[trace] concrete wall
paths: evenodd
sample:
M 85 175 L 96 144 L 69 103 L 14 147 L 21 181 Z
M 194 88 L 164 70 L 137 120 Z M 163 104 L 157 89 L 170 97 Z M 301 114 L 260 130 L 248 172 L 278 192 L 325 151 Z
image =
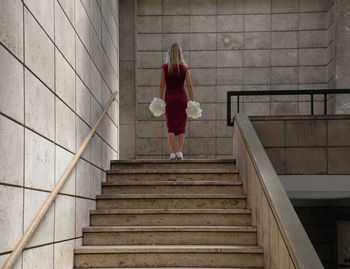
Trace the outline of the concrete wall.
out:
M 218 0 L 183 0 L 179 1 L 161 0 L 146 1 L 141 0 L 137 2 L 136 35 L 136 120 L 136 158 L 168 158 L 167 131 L 164 118 L 154 118 L 149 111 L 148 104 L 157 93 L 161 72 L 160 67 L 164 60 L 167 49 L 175 41 L 180 43 L 184 49 L 186 62 L 190 65 L 196 100 L 202 104 L 203 116 L 198 120 L 189 120 L 184 150 L 185 158 L 220 158 L 231 157 L 232 147 L 232 128 L 226 126 L 226 92 L 230 90 L 271 90 L 328 88 L 329 83 L 335 79 L 334 71 L 328 75 L 328 67 L 334 65 L 334 43 L 327 35 L 334 30 L 333 16 L 334 8 L 333 2 L 329 0 L 310 0 L 306 1 L 290 0 L 242 0 L 238 1 Z M 309 97 L 285 96 L 283 97 L 244 97 L 242 110 L 250 115 L 298 115 L 310 113 Z M 320 114 L 323 108 L 320 97 L 316 97 L 315 111 Z
M 350 88 L 350 38 L 350 2 L 346 0 L 337 0 L 336 3 L 336 63 L 334 68 L 336 69 L 336 88 Z M 350 93 L 349 95 L 337 96 L 336 100 L 335 113 L 339 114 L 343 114 L 345 113 L 350 114 Z
M 350 115 L 329 115 L 327 116 L 311 116 L 295 117 L 291 116 L 271 117 L 251 117 L 252 123 L 275 169 L 278 174 L 300 175 L 304 175 L 308 174 L 315 175 L 327 174 L 332 175 L 350 175 L 350 142 L 349 138 L 350 128 Z
M 120 159 L 135 159 L 136 155 L 136 114 L 135 77 L 135 0 L 120 0 L 119 5 L 120 22 L 119 26 L 120 36 L 122 37 L 120 40 L 120 104 L 120 140 L 124 142 L 120 146 Z
M 0 268 L 21 236 L 88 133 L 113 91 L 118 90 L 119 83 L 118 44 L 118 1 L 72 0 L 42 0 L 38 1 L 2 0 L 0 4 L 0 148 L 1 155 L 0 172 Z M 118 137 L 119 115 L 119 103 L 114 101 L 110 110 L 60 193 L 17 262 L 15 268 L 73 268 L 73 248 L 82 244 L 82 227 L 89 225 L 89 209 L 95 208 L 95 195 L 100 192 L 101 182 L 105 177 L 105 170 L 109 168 L 110 159 L 117 159 L 119 148 Z

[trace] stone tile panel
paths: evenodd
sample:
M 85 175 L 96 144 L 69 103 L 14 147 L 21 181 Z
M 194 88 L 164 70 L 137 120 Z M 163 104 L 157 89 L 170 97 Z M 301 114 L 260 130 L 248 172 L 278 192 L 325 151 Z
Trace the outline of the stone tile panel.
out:
M 326 121 L 320 120 L 312 120 L 308 121 L 286 121 L 286 146 L 327 146 L 327 130 Z
M 286 148 L 286 174 L 327 174 L 327 164 L 326 149 L 322 148 Z
M 274 147 L 278 146 L 281 147 L 285 146 L 285 123 L 282 121 L 254 121 L 253 119 L 252 123 L 255 130 L 261 142 L 264 147 Z
M 27 10 L 25 9 L 24 13 L 25 21 L 25 62 L 28 67 L 46 84 L 52 89 L 54 85 L 54 48 L 53 44 L 44 31 L 40 27 L 39 25 Z
M 256 32 L 245 32 L 244 35 L 244 49 L 269 49 L 271 44 L 271 33 L 269 32 L 260 32 L 262 33 Z
M 35 77 L 28 71 L 26 69 L 25 76 L 25 89 L 26 87 L 25 96 L 25 116 L 26 124 L 30 127 L 39 132 L 50 139 L 54 139 L 54 96 L 52 92 L 48 89 Z
M 302 30 L 316 30 L 327 29 L 327 13 L 300 13 L 299 22 L 299 29 Z
M 217 0 L 217 14 L 243 14 L 244 4 L 244 0 L 237 0 L 233 1 L 229 0 Z
M 271 46 L 273 49 L 276 48 L 280 49 L 283 48 L 298 48 L 298 37 L 299 35 L 297 31 L 290 31 L 286 32 L 272 32 L 271 35 Z
M 276 50 L 271 50 L 271 66 L 281 66 L 279 67 L 286 66 L 297 66 L 298 64 L 298 50 L 296 49 L 280 49 Z
M 190 22 L 189 17 L 185 16 L 164 16 L 163 19 L 163 32 L 168 33 L 185 33 L 189 32 L 190 26 Z
M 75 116 L 74 112 L 70 109 L 62 102 L 58 99 L 56 98 L 56 134 L 56 142 L 60 145 L 73 152 L 75 152 Z
M 245 68 L 244 71 L 244 84 L 269 84 L 270 82 L 270 68 Z
M 176 1 L 170 0 L 164 0 L 163 3 L 163 15 L 189 15 L 190 0 L 180 0 Z
M 263 67 L 270 66 L 270 57 L 271 51 L 269 50 L 245 50 L 244 53 L 244 66 L 247 67 Z
M 327 126 L 328 138 L 327 136 L 328 142 L 328 146 L 350 146 L 350 141 L 349 137 L 350 129 L 350 120 L 328 120 L 327 122 Z
M 193 15 L 211 14 L 215 14 L 216 12 L 216 1 L 214 0 L 190 0 L 190 14 Z
M 297 115 L 298 113 L 298 103 L 296 102 L 274 102 L 272 103 L 271 104 L 271 115 Z
M 0 246 L 0 252 L 6 252 L 12 250 L 22 235 L 23 211 L 23 190 L 20 188 L 12 187 L 10 186 L 0 185 L 0 190 L 1 194 L 0 199 L 0 210 L 3 216 L 7 216 L 1 218 L 0 223 L 0 231 L 2 234 L 2 242 Z M 16 201 L 15 203 L 12 201 Z
M 217 81 L 216 85 L 229 85 L 242 84 L 243 82 L 243 68 L 217 68 L 217 73 L 216 77 Z
M 241 51 L 236 51 L 233 50 L 229 51 L 217 51 L 217 67 L 242 67 L 243 65 L 243 52 Z
M 74 49 L 75 45 L 75 33 L 73 28 L 61 7 L 58 3 L 59 2 L 55 1 L 55 43 L 72 66 L 75 66 L 75 53 Z
M 283 148 L 266 148 L 265 150 L 277 174 L 284 174 L 285 172 L 285 149 Z
M 273 14 L 271 20 L 272 20 L 271 23 L 272 31 L 281 31 L 294 30 L 298 30 L 299 19 L 298 14 Z
M 191 16 L 190 19 L 190 32 L 215 32 L 216 30 L 216 20 L 217 22 L 216 16 Z
M 250 32 L 269 31 L 271 30 L 271 15 L 245 15 L 244 18 L 244 31 Z
M 137 3 L 137 11 L 139 15 L 161 15 L 162 13 L 162 0 L 138 0 Z
M 217 18 L 217 29 L 215 29 L 219 32 L 242 32 L 243 30 L 243 15 L 218 15 Z
M 272 0 L 271 4 L 272 6 L 272 13 L 285 13 L 294 12 L 298 12 L 298 0 Z
M 243 33 L 218 33 L 217 36 L 217 49 L 220 50 L 227 50 L 242 49 L 243 47 Z
M 0 60 L 2 64 L 0 66 L 0 89 L 1 93 L 0 106 L 0 111 L 10 117 L 18 121 L 23 123 L 24 119 L 23 112 L 24 108 L 24 99 L 23 76 L 23 68 L 21 64 L 15 59 L 1 46 L 0 49 Z
M 13 53 L 21 60 L 23 60 L 23 5 L 22 1 L 5 0 L 0 2 L 0 10 L 6 10 L 6 12 L 2 12 L 0 19 L 0 41 Z
M 194 68 L 209 68 L 216 67 L 217 63 L 217 55 L 216 51 L 191 51 L 190 54 L 191 67 Z
M 348 175 L 350 172 L 349 162 L 350 156 L 350 148 L 348 147 L 337 147 L 335 148 L 328 148 L 328 173 L 331 174 L 344 174 Z
M 190 34 L 190 49 L 193 50 L 215 50 L 216 48 L 216 34 L 214 33 L 207 33 L 203 34 Z
M 141 16 L 143 17 L 138 17 L 137 25 L 137 29 L 138 33 L 160 33 L 162 30 L 162 17 L 160 16 Z

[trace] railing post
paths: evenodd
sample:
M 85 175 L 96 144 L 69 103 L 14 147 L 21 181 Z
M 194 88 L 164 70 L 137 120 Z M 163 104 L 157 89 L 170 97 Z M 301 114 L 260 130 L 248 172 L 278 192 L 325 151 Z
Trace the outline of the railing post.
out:
M 324 94 L 324 115 L 327 115 L 327 94 Z
M 237 96 L 237 113 L 240 113 L 240 102 L 239 99 L 240 101 L 240 97 L 238 94 Z
M 311 96 L 311 115 L 314 115 L 314 97 L 312 93 Z
M 231 112 L 231 96 L 230 92 L 227 92 L 227 126 L 233 126 L 233 124 Z

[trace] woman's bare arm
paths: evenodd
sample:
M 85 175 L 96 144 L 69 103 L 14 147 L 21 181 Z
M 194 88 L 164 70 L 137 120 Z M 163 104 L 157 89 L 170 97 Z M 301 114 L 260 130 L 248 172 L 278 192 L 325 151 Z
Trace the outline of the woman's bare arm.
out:
M 192 85 L 191 79 L 190 72 L 191 71 L 187 70 L 186 75 L 186 81 L 188 92 L 189 92 L 190 100 L 194 101 L 194 97 Z
M 165 84 L 165 73 L 163 68 L 162 70 L 161 79 L 158 93 L 158 97 L 161 99 L 163 99 L 163 96 Z

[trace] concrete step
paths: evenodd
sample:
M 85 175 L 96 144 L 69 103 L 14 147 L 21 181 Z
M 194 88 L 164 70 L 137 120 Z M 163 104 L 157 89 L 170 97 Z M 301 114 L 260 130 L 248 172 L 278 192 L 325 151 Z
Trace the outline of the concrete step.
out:
M 179 193 L 184 194 L 243 194 L 243 184 L 240 182 L 232 182 L 224 181 L 220 182 L 210 181 L 165 181 L 146 181 L 140 182 L 130 181 L 128 182 L 124 182 L 112 183 L 108 182 L 102 183 L 102 194 L 137 194 L 141 193 L 154 194 L 160 193 L 165 194 L 175 194 Z
M 147 209 L 168 208 L 181 209 L 202 209 L 207 208 L 216 209 L 223 208 L 221 209 L 246 208 L 246 195 L 239 194 L 236 195 L 228 194 L 159 194 L 121 194 L 117 195 L 100 195 L 96 197 L 96 209 L 140 209 L 142 208 Z
M 131 267 L 143 268 L 148 267 L 226 267 L 263 267 L 263 252 L 261 248 L 257 246 L 243 246 L 209 245 L 181 245 L 177 246 L 161 245 L 157 246 L 151 245 L 140 246 L 140 245 L 126 246 L 84 246 L 75 249 L 75 267 L 87 268 L 92 267 L 120 268 Z
M 142 267 L 142 269 L 194 269 L 193 267 Z M 229 267 L 225 267 L 225 269 L 265 269 L 262 267 L 253 267 L 255 268 L 249 267 L 236 267 L 232 268 L 234 267 L 227 268 Z M 200 267 L 196 267 L 195 269 L 223 269 L 221 268 L 216 268 L 212 267 L 208 268 Z M 123 267 L 125 268 L 118 267 L 118 269 L 141 269 L 139 268 L 135 268 L 127 267 L 129 268 Z M 116 269 L 116 267 L 102 268 L 99 267 L 98 269 L 112 269 Z M 97 269 L 96 267 L 87 267 L 90 269 Z M 81 268 L 75 267 L 74 269 L 83 269 Z
M 147 168 L 121 168 L 107 171 L 108 173 L 121 174 L 126 174 L 124 173 L 131 174 L 161 174 L 165 175 L 172 174 L 206 174 L 210 173 L 219 174 L 238 173 L 235 167 L 225 168 L 186 168 L 187 169 L 179 168 L 164 168 L 160 166 L 161 167 Z
M 107 182 L 115 183 L 129 181 L 190 181 L 215 181 L 219 182 L 224 181 L 239 182 L 239 176 L 237 171 L 232 172 L 218 173 L 213 172 L 201 173 L 202 172 L 196 173 L 177 173 L 175 170 L 175 173 L 167 173 L 166 171 L 162 171 L 162 173 L 153 172 L 151 173 L 124 173 L 113 171 L 107 171 Z
M 218 245 L 256 245 L 257 241 L 257 229 L 252 226 L 122 226 L 110 227 L 91 227 L 83 228 L 83 244 L 87 246 L 90 245 L 178 245 L 176 244 L 185 245 L 211 245 L 209 244 Z
M 236 169 L 236 162 L 232 158 L 227 160 L 115 160 L 111 161 L 111 170 L 116 171 L 122 169 L 122 170 L 127 169 L 165 169 L 169 168 L 174 169 L 198 169 L 202 168 L 209 169 L 219 169 L 221 168 Z
M 117 209 L 111 210 L 90 210 L 90 226 L 143 226 L 147 225 L 166 226 L 168 225 L 173 226 L 186 226 L 191 225 L 200 226 L 213 226 L 250 225 L 251 221 L 251 213 L 249 209 Z

